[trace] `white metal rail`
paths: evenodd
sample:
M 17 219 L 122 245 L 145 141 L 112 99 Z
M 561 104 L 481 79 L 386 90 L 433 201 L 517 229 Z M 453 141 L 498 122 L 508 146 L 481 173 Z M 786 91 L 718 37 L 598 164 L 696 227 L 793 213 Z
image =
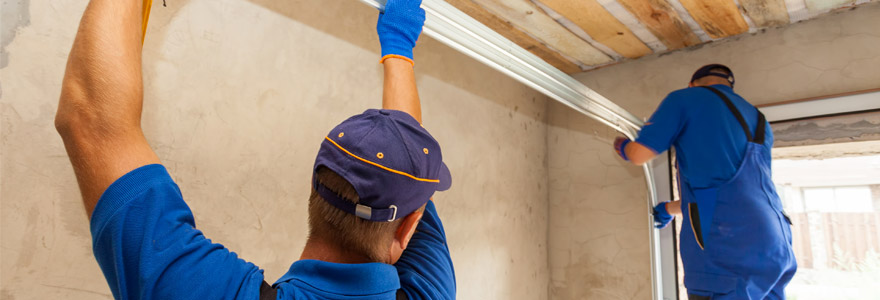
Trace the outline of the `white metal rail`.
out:
M 549 97 L 610 127 L 633 139 L 644 123 L 638 118 L 566 74 L 529 52 L 442 0 L 423 0 L 422 7 L 426 12 L 425 33 L 435 39 L 535 89 Z M 653 299 L 663 299 L 660 264 L 659 232 L 651 227 L 650 235 L 653 295 Z M 643 168 L 649 193 L 647 200 L 652 208 L 657 201 L 657 191 L 651 166 L 646 164 Z M 359 0 L 379 10 L 384 9 L 385 0 Z M 651 218 L 648 213 L 645 218 Z M 648 224 L 654 224 L 651 219 Z

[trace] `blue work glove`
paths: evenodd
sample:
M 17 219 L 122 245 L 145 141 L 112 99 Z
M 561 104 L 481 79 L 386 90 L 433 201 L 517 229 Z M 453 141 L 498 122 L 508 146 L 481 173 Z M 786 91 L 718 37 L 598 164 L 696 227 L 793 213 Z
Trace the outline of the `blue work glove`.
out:
M 624 150 L 627 145 L 632 141 L 627 138 L 623 137 L 617 137 L 614 142 L 614 147 L 617 153 L 620 157 L 626 161 L 630 161 L 629 160 Z
M 413 63 L 413 49 L 420 34 L 425 21 L 425 12 L 420 6 L 422 0 L 387 0 L 384 11 L 379 14 L 377 25 L 377 32 L 380 40 L 382 57 L 381 62 L 390 57 L 404 58 Z
M 658 229 L 666 227 L 675 217 L 667 212 L 666 205 L 670 202 L 666 201 L 668 202 L 663 202 L 659 204 L 653 208 L 653 215 L 655 224 L 653 225 Z

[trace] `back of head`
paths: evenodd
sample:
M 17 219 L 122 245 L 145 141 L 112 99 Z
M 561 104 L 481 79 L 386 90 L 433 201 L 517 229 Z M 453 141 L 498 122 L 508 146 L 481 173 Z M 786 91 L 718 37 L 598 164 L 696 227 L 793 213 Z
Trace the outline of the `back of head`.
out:
M 319 239 L 336 247 L 343 252 L 365 257 L 371 261 L 389 263 L 389 246 L 393 241 L 395 232 L 403 220 L 399 219 L 389 222 L 378 222 L 367 220 L 341 210 L 325 201 L 313 187 L 309 202 L 309 215 L 310 239 Z M 359 198 L 353 186 L 338 174 L 326 168 L 319 168 L 314 175 L 320 183 L 347 201 L 358 204 Z
M 719 64 L 709 64 L 711 65 L 706 65 L 697 70 L 693 75 L 689 84 L 690 87 L 699 86 L 706 86 L 718 84 L 725 85 L 733 87 L 735 81 L 733 73 L 729 67 Z
M 426 204 L 435 191 L 448 189 L 451 183 L 451 176 L 448 169 L 442 161 L 442 154 L 438 142 L 410 114 L 400 111 L 370 109 L 361 114 L 353 116 L 338 125 L 324 138 L 315 161 L 311 194 L 309 206 L 310 242 L 317 241 L 332 248 L 349 261 L 356 262 L 363 261 L 393 263 L 399 258 L 413 234 Z

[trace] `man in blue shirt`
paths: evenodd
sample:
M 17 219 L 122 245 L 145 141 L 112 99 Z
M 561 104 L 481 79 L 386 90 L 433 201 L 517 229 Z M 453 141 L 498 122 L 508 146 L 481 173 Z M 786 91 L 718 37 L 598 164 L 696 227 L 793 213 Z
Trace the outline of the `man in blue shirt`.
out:
M 670 93 L 645 125 L 634 142 L 622 137 L 615 139 L 615 150 L 624 159 L 640 166 L 674 145 L 678 164 L 681 201 L 659 203 L 654 209 L 655 226 L 662 229 L 673 219 L 673 215 L 683 215 L 683 226 L 680 235 L 680 249 L 685 275 L 684 281 L 690 299 L 785 299 L 784 289 L 796 271 L 796 263 L 791 247 L 790 221 L 784 212 L 770 175 L 770 152 L 773 142 L 772 132 L 762 113 L 733 91 L 734 79 L 733 72 L 726 66 L 715 64 L 704 66 L 695 72 L 687 88 Z
M 301 256 L 280 279 L 270 286 L 257 266 L 242 259 L 222 245 L 210 242 L 195 226 L 193 216 L 176 185 L 146 141 L 140 127 L 142 101 L 141 48 L 145 12 L 142 0 L 91 0 L 85 12 L 67 65 L 56 122 L 76 174 L 86 210 L 89 216 L 95 256 L 116 299 L 455 299 L 455 278 L 443 227 L 431 198 L 435 191 L 448 189 L 452 179 L 442 159 L 439 145 L 421 125 L 420 105 L 414 77 L 412 51 L 426 18 L 419 1 L 389 0 L 377 23 L 382 51 L 385 77 L 382 110 L 368 110 L 341 123 L 323 139 L 313 169 L 313 190 L 309 200 L 309 237 Z

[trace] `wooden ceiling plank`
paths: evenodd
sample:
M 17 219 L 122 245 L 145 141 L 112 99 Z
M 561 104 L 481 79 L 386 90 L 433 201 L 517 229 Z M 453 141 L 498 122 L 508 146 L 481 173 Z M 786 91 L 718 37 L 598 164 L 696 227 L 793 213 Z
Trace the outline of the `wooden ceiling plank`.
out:
M 522 31 L 516 28 L 511 24 L 495 15 L 469 0 L 447 0 L 445 1 L 463 12 L 519 46 L 534 54 L 556 68 L 566 73 L 570 74 L 582 72 L 581 68 L 576 64 Z
M 621 55 L 628 58 L 637 58 L 652 53 L 652 50 L 640 40 L 623 24 L 612 15 L 599 3 L 595 0 L 579 0 L 575 1 L 567 0 L 541 0 L 540 2 L 566 18 L 578 26 L 594 40 L 610 48 Z
M 739 0 L 739 2 L 749 17 L 757 27 L 771 27 L 787 25 L 790 21 L 788 10 L 786 7 L 785 0 Z
M 692 32 L 690 28 L 681 18 L 672 6 L 665 0 L 618 0 L 618 2 L 629 11 L 654 35 L 670 50 L 673 50 L 695 45 L 700 44 L 701 40 Z
M 748 31 L 749 27 L 733 0 L 680 0 L 683 7 L 688 11 L 691 16 L 703 29 L 711 38 L 716 39 L 740 34 Z
M 533 4 L 527 0 L 472 0 L 477 4 L 494 14 L 510 23 L 514 26 L 541 41 L 548 46 L 562 54 L 577 60 L 585 65 L 594 66 L 608 63 L 613 61 L 613 59 L 564 27 Z

